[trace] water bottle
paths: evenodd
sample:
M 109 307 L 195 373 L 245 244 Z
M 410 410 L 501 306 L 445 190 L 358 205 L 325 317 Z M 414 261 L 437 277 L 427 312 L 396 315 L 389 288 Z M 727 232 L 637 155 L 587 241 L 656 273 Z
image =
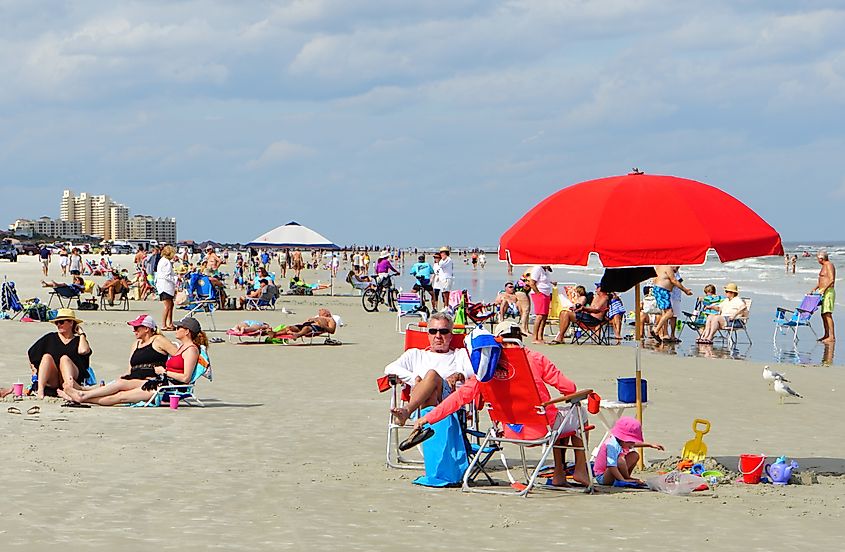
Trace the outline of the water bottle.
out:
M 575 331 L 575 335 L 576 339 L 580 339 L 581 335 L 582 334 L 580 329 L 578 329 Z

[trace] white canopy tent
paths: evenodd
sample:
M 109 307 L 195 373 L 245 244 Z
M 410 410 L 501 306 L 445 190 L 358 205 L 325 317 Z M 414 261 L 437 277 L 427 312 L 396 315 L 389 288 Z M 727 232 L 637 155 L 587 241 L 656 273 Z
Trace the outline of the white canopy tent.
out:
M 259 236 L 245 245 L 255 247 L 283 247 L 309 249 L 340 249 L 339 246 L 333 243 L 323 236 L 315 231 L 296 222 L 292 221 L 284 225 L 279 226 Z

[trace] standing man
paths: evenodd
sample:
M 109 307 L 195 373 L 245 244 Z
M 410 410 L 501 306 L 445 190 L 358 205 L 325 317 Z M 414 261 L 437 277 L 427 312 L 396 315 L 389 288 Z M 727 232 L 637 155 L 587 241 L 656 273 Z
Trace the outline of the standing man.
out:
M 451 289 L 453 277 L 453 267 L 452 260 L 450 256 L 450 249 L 446 246 L 442 246 L 439 251 L 440 261 L 434 266 L 435 276 L 435 282 L 433 300 L 433 307 L 436 311 L 437 305 L 438 293 L 442 299 L 444 308 L 448 306 L 449 302 L 449 293 Z
M 544 331 L 549 312 L 553 288 L 553 284 L 548 276 L 552 271 L 551 267 L 547 265 L 537 265 L 532 268 L 529 275 L 528 284 L 531 290 L 530 295 L 533 309 L 535 313 L 535 321 L 533 331 L 533 343 L 538 344 L 544 343 L 543 339 Z
M 42 271 L 45 278 L 48 274 L 50 261 L 51 261 L 51 250 L 43 243 L 39 251 L 39 254 L 42 266 Z
M 674 316 L 671 300 L 671 296 L 672 290 L 676 287 L 687 295 L 692 295 L 692 291 L 685 287 L 674 275 L 680 266 L 659 265 L 654 268 L 657 274 L 652 291 L 657 307 L 661 309 L 661 314 L 651 332 L 652 337 L 660 343 L 668 338 L 665 331 L 667 322 Z
M 821 267 L 818 278 L 818 282 L 816 287 L 810 293 L 817 291 L 822 295 L 821 315 L 824 327 L 824 335 L 818 341 L 825 343 L 831 343 L 835 342 L 835 338 L 833 314 L 835 299 L 835 291 L 834 287 L 836 274 L 834 265 L 829 260 L 828 252 L 824 250 L 820 250 L 817 254 L 817 259 Z

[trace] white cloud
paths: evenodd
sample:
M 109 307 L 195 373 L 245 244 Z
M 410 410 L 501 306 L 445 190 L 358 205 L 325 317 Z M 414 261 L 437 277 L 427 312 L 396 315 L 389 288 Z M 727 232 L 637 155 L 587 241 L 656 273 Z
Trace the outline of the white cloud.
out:
M 252 169 L 258 169 L 277 164 L 312 156 L 316 153 L 314 150 L 305 146 L 285 141 L 277 141 L 270 144 L 257 159 L 252 160 L 247 163 L 247 168 Z

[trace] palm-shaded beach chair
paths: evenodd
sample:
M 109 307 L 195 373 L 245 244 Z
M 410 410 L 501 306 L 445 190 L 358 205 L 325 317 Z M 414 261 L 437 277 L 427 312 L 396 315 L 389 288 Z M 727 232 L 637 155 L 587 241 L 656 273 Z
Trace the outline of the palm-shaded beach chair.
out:
M 156 393 L 147 401 L 137 403 L 131 406 L 148 407 L 156 407 L 161 406 L 163 401 L 166 404 L 170 396 L 178 396 L 181 402 L 188 404 L 196 404 L 197 406 L 204 407 L 203 403 L 194 393 L 197 382 L 201 377 L 206 377 L 209 381 L 213 381 L 213 374 L 210 360 L 206 346 L 201 346 L 198 361 L 191 378 L 189 382 L 182 384 L 177 383 L 158 387 Z
M 586 429 L 587 413 L 582 403 L 593 390 L 584 390 L 544 402 L 540 398 L 524 348 L 520 346 L 503 349 L 497 374 L 487 382 L 480 383 L 482 396 L 487 405 L 492 424 L 480 446 L 482 450 L 489 446 L 516 445 L 519 449 L 526 481 L 522 483 L 516 482 L 506 465 L 508 477 L 511 481 L 511 490 L 485 489 L 469 485 L 469 475 L 482 457 L 479 453 L 473 457 L 465 474 L 462 490 L 470 492 L 478 492 L 525 496 L 534 488 L 541 473 L 545 468 L 545 463 L 554 448 L 584 451 L 585 456 L 589 454 Z M 505 428 L 520 428 L 526 425 L 546 427 L 546 434 L 538 439 L 524 439 L 506 436 Z M 540 457 L 533 469 L 529 468 L 526 459 L 525 448 L 541 446 Z M 554 425 L 549 425 L 546 410 L 548 405 L 566 403 L 560 410 Z M 565 446 L 557 444 L 561 437 L 575 435 L 582 439 L 583 446 Z M 592 493 L 593 469 L 587 464 L 591 482 L 586 491 Z M 507 374 L 497 375 L 503 363 Z
M 773 321 L 775 325 L 773 336 L 773 341 L 776 345 L 778 330 L 783 335 L 787 329 L 793 331 L 793 344 L 797 344 L 798 340 L 798 329 L 801 327 L 808 327 L 815 337 L 817 335 L 811 324 L 811 319 L 813 315 L 818 309 L 821 304 L 822 296 L 814 293 L 805 295 L 800 305 L 793 310 L 788 309 L 781 307 L 777 307 L 774 320 Z

